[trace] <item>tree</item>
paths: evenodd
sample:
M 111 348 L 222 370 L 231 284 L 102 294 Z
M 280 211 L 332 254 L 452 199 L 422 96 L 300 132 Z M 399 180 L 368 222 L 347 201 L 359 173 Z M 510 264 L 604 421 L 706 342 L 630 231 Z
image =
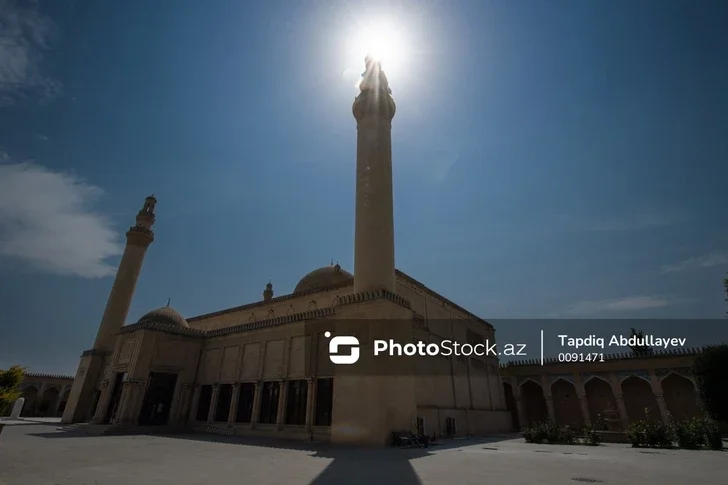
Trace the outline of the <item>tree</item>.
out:
M 654 353 L 654 349 L 652 347 L 644 345 L 635 345 L 629 347 L 635 355 L 640 356 L 651 355 Z M 632 328 L 630 337 L 636 337 L 641 339 L 645 337 L 644 333 L 642 330 L 638 331 L 634 328 Z
M 20 366 L 13 366 L 6 370 L 0 370 L 0 416 L 3 416 L 9 413 L 16 400 L 20 397 L 21 394 L 19 388 L 24 377 L 24 368 Z
M 728 367 L 728 345 L 722 344 L 708 347 L 695 358 L 692 369 L 698 393 L 707 414 L 715 421 L 728 422 L 728 375 L 725 371 Z

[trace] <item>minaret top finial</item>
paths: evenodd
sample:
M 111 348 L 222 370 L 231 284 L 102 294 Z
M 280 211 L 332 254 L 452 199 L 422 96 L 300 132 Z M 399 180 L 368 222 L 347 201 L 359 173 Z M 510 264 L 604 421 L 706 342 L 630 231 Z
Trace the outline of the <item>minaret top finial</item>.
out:
M 391 90 L 389 86 L 387 78 L 381 66 L 381 61 L 370 55 L 365 56 L 365 71 L 362 75 L 361 81 L 359 87 L 361 91 L 378 90 L 384 91 L 391 95 Z
M 153 235 L 151 229 L 155 222 L 155 209 L 157 201 L 153 194 L 146 197 L 142 209 L 137 213 L 135 226 L 132 229 L 136 231 L 147 232 Z

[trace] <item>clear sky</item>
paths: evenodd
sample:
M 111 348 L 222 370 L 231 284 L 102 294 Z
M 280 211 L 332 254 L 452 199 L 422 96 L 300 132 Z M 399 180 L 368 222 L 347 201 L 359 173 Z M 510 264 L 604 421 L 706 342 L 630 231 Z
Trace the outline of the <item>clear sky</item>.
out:
M 0 1 L 0 368 L 19 362 L 35 371 L 75 373 L 80 351 L 90 348 L 110 289 L 126 231 L 149 193 L 158 196 L 156 241 L 150 246 L 128 321 L 168 302 L 187 317 L 259 300 L 269 278 L 278 296 L 290 292 L 304 274 L 333 260 L 353 271 L 354 175 L 356 130 L 351 108 L 363 62 L 349 47 L 361 24 L 384 18 L 401 30 L 408 52 L 387 74 L 399 109 L 392 125 L 397 267 L 485 319 L 532 318 L 724 318 L 726 307 L 721 281 L 728 267 L 728 162 L 728 1 L 471 1 L 353 2 L 274 0 L 39 2 Z M 506 320 L 497 326 L 498 336 L 516 337 Z

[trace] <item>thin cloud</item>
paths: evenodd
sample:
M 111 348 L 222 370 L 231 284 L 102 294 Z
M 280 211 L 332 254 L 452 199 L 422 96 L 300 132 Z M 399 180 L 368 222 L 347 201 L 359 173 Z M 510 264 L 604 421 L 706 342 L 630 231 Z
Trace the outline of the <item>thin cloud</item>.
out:
M 45 53 L 51 45 L 56 33 L 56 27 L 50 19 L 40 13 L 37 1 L 0 0 L 0 107 L 11 106 L 24 99 L 31 97 L 42 103 L 48 102 L 60 92 L 62 85 L 58 80 L 45 76 L 41 69 Z
M 631 296 L 617 299 L 594 301 L 585 301 L 577 303 L 571 306 L 564 314 L 575 316 L 592 316 L 601 315 L 607 313 L 613 314 L 614 313 L 637 311 L 665 307 L 674 303 L 665 298 L 648 296 Z
M 91 204 L 104 192 L 99 188 L 85 183 L 72 175 L 52 171 L 44 167 L 29 163 L 3 163 L 0 155 L 0 256 L 20 259 L 30 263 L 35 269 L 54 274 L 96 278 L 111 275 L 116 269 L 106 262 L 107 258 L 121 254 L 123 248 L 119 242 L 119 236 L 105 217 L 91 210 Z
M 728 252 L 714 252 L 709 254 L 698 257 L 693 257 L 675 264 L 665 265 L 662 267 L 662 271 L 666 273 L 698 270 L 708 268 L 724 265 L 728 265 Z

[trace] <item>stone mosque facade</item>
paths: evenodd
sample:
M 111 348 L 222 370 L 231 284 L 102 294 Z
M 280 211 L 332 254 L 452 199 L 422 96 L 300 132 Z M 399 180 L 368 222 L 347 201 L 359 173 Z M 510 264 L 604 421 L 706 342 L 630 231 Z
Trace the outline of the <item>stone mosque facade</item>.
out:
M 391 361 L 383 356 L 369 362 L 371 372 L 355 374 L 329 360 L 330 328 L 351 322 L 349 335 L 360 336 L 361 356 L 372 354 L 371 343 L 376 337 L 408 342 L 448 339 L 455 341 L 495 341 L 493 326 L 395 268 L 391 140 L 391 122 L 397 110 L 385 75 L 379 64 L 368 57 L 366 71 L 352 109 L 357 125 L 354 274 L 347 272 L 337 264 L 319 268 L 304 276 L 289 295 L 275 296 L 270 282 L 265 288 L 262 301 L 186 319 L 170 306 L 153 310 L 131 325 L 124 325 L 147 249 L 153 241 L 157 199 L 148 196 L 127 235 L 127 244 L 92 348 L 83 353 L 62 417 L 64 423 L 88 422 L 112 426 L 183 425 L 203 430 L 284 436 L 377 446 L 388 444 L 393 431 L 418 429 L 440 435 L 480 434 L 510 430 L 511 421 L 495 357 L 478 359 L 433 359 L 435 379 L 426 378 L 427 370 L 403 368 L 405 360 Z M 403 367 L 396 372 L 385 371 L 395 365 Z
M 145 255 L 153 240 L 157 199 L 148 196 L 126 236 L 127 244 L 92 348 L 83 352 L 73 383 L 59 389 L 63 403 L 46 405 L 62 416 L 62 423 L 84 423 L 121 429 L 151 426 L 176 427 L 229 434 L 262 435 L 377 446 L 389 444 L 392 431 L 414 431 L 439 437 L 477 435 L 509 431 L 549 417 L 563 424 L 590 423 L 603 410 L 613 409 L 616 423 L 623 428 L 646 407 L 655 410 L 654 415 L 667 419 L 669 405 L 685 414 L 696 413 L 696 398 L 688 370 L 693 354 L 644 359 L 617 358 L 593 368 L 555 363 L 544 366 L 523 362 L 500 366 L 497 357 L 435 357 L 410 361 L 385 357 L 371 358 L 373 339 L 392 339 L 398 342 L 438 342 L 445 339 L 470 343 L 495 342 L 494 326 L 395 268 L 391 140 L 391 124 L 396 108 L 387 80 L 378 63 L 367 58 L 367 68 L 352 109 L 357 125 L 354 274 L 334 263 L 305 274 L 290 294 L 276 296 L 269 282 L 260 301 L 186 319 L 170 306 L 150 311 L 134 324 L 124 325 Z M 330 330 L 343 328 L 358 337 L 367 373 L 350 372 L 348 366 L 334 365 L 329 358 Z M 37 393 L 35 382 L 24 390 Z M 39 384 L 45 390 L 59 385 Z

